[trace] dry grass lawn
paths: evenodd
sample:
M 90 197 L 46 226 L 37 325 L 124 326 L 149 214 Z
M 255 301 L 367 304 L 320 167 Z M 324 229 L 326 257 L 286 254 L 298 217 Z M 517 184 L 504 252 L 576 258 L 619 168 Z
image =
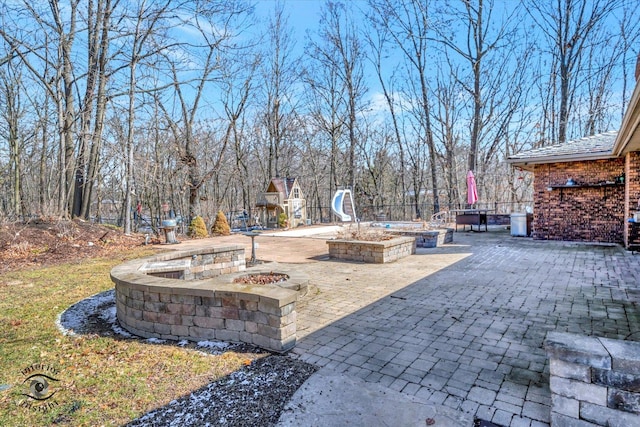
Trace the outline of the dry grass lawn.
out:
M 72 337 L 63 335 L 56 326 L 56 319 L 62 311 L 78 301 L 113 287 L 108 274 L 111 268 L 125 259 L 149 254 L 139 247 L 122 255 L 90 259 L 46 267 L 25 269 L 7 272 L 0 277 L 0 426 L 49 425 L 53 424 L 78 426 L 121 425 L 240 368 L 259 355 L 230 352 L 219 355 L 211 355 L 196 350 L 169 345 L 153 344 L 139 340 L 90 335 Z M 52 369 L 58 382 L 51 381 L 51 390 L 56 390 L 56 394 L 47 400 L 40 402 L 24 396 L 30 392 L 25 369 L 35 364 L 44 365 Z

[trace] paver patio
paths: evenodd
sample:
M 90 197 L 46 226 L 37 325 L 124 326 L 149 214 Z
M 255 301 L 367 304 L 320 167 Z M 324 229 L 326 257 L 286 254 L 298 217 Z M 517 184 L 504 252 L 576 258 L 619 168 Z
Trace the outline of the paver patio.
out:
M 510 236 L 507 230 L 497 228 L 483 233 L 459 232 L 454 234 L 454 243 L 436 248 L 418 248 L 415 255 L 387 264 L 366 264 L 328 259 L 325 240 L 331 233 L 308 237 L 303 229 L 256 238 L 258 259 L 293 263 L 311 278 L 313 286 L 297 305 L 297 344 L 291 354 L 306 361 L 442 405 L 467 412 L 506 427 L 548 427 L 550 398 L 548 361 L 542 346 L 547 332 L 556 331 L 640 341 L 640 257 L 619 247 L 536 240 Z M 243 243 L 250 254 L 250 238 L 235 235 L 213 239 L 211 244 Z
M 640 340 L 640 257 L 617 247 L 514 238 L 502 229 L 485 233 L 455 233 L 453 246 L 418 250 L 416 255 L 383 266 L 326 260 L 298 265 L 312 280 L 314 286 L 298 305 L 298 342 L 293 355 L 311 363 L 345 373 L 472 414 L 504 426 L 548 426 L 550 399 L 548 362 L 542 345 L 548 331 L 559 331 L 621 339 Z

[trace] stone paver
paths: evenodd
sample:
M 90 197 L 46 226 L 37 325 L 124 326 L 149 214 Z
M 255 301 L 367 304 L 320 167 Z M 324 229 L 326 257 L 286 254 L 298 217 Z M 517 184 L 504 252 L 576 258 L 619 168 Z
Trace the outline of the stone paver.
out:
M 507 232 L 494 230 L 486 233 L 454 233 L 454 244 L 432 249 L 418 249 L 416 255 L 385 265 L 340 262 L 314 257 L 319 262 L 307 262 L 298 266 L 313 279 L 310 291 L 298 304 L 298 343 L 292 355 L 314 364 L 331 368 L 437 404 L 463 411 L 504 426 L 546 426 L 549 422 L 549 367 L 542 345 L 548 331 L 557 331 L 620 339 L 640 340 L 640 257 L 617 247 L 513 238 Z

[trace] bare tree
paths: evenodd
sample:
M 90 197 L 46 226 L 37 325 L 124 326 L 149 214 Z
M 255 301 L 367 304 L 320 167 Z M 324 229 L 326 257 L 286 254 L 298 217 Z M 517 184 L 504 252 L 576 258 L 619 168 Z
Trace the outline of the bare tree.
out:
M 180 50 L 193 54 L 186 57 L 175 49 L 166 49 L 163 53 L 163 58 L 169 68 L 169 76 L 177 106 L 176 116 L 166 103 L 159 104 L 163 110 L 177 148 L 180 161 L 187 171 L 188 207 L 188 215 L 191 219 L 200 213 L 199 192 L 204 183 L 213 176 L 224 158 L 226 145 L 218 150 L 219 156 L 214 165 L 206 170 L 199 167 L 199 160 L 203 155 L 199 141 L 195 134 L 195 126 L 200 113 L 206 88 L 219 77 L 220 64 L 223 57 L 234 53 L 235 49 L 232 41 L 236 34 L 234 26 L 236 18 L 241 18 L 248 10 L 244 2 L 208 1 L 193 2 L 189 16 L 184 18 L 182 24 L 192 29 L 197 35 L 197 42 L 193 44 L 180 44 Z M 185 62 L 189 63 L 189 69 L 184 68 Z M 229 141 L 225 138 L 224 145 Z M 197 65 L 193 67 L 195 60 Z
M 373 11 L 371 18 L 377 26 L 386 29 L 390 37 L 402 53 L 407 65 L 407 73 L 406 79 L 414 90 L 416 97 L 415 102 L 418 108 L 413 111 L 418 114 L 418 125 L 416 129 L 420 140 L 428 149 L 431 186 L 433 197 L 433 211 L 437 213 L 440 209 L 438 178 L 436 156 L 436 148 L 432 133 L 431 116 L 431 107 L 429 97 L 428 66 L 429 62 L 428 53 L 429 33 L 432 23 L 432 17 L 429 10 L 429 2 L 422 0 L 370 0 L 369 3 Z M 413 175 L 416 216 L 421 217 L 419 198 L 422 189 L 415 185 L 421 185 L 418 176 L 420 171 L 414 171 Z
M 11 13 L 16 19 L 0 30 L 0 34 L 11 47 L 26 68 L 56 104 L 58 133 L 60 148 L 58 152 L 59 157 L 58 214 L 62 216 L 78 216 L 83 211 L 82 200 L 88 173 L 96 174 L 106 98 L 104 94 L 107 76 L 105 72 L 108 57 L 110 18 L 114 2 L 110 0 L 87 1 L 85 15 L 80 10 L 81 2 L 73 0 L 64 5 L 57 1 L 51 1 L 45 6 L 25 1 L 19 6 L 23 13 Z M 75 40 L 82 31 L 87 40 L 87 68 L 82 68 L 76 59 Z M 27 17 L 30 27 L 35 31 L 22 31 L 23 22 L 20 17 Z M 79 96 L 80 88 L 84 88 L 83 96 Z M 78 28 L 82 23 L 87 25 L 83 28 Z
M 314 151 L 311 144 L 314 139 L 319 140 L 317 153 L 328 153 L 328 182 L 326 200 L 330 200 L 342 179 L 338 166 L 343 163 L 340 148 L 340 143 L 345 131 L 346 101 L 344 95 L 344 87 L 339 75 L 339 65 L 334 61 L 330 61 L 328 57 L 335 57 L 334 51 L 326 51 L 326 47 L 311 43 L 307 49 L 309 58 L 305 70 L 304 79 L 308 89 L 306 93 L 306 100 L 309 106 L 308 114 L 314 127 L 319 131 L 307 139 L 309 144 L 308 151 Z M 325 147 L 324 141 L 328 141 L 329 146 Z M 317 204 L 321 206 L 320 199 Z
M 548 90 L 553 97 L 549 99 L 551 110 L 545 116 L 545 120 L 553 120 L 550 124 L 549 134 L 550 142 L 564 143 L 567 139 L 569 122 L 572 112 L 575 107 L 576 93 L 584 71 L 586 55 L 589 47 L 593 42 L 593 36 L 617 8 L 622 4 L 622 0 L 558 0 L 554 3 L 541 0 L 533 0 L 523 3 L 526 9 L 544 36 L 548 50 L 542 53 L 551 55 L 552 60 L 550 64 Z M 557 112 L 557 123 L 554 121 Z
M 339 105 L 335 102 L 341 97 L 344 101 L 346 119 L 344 121 L 347 134 L 347 153 L 346 178 L 348 187 L 355 188 L 357 133 L 357 117 L 362 108 L 362 99 L 366 89 L 363 77 L 363 71 L 364 51 L 361 40 L 351 13 L 344 4 L 327 1 L 324 6 L 320 21 L 321 27 L 319 33 L 321 44 L 313 44 L 314 56 L 318 62 L 332 71 L 330 77 L 338 79 L 332 82 L 332 88 L 341 91 L 330 96 L 332 105 Z M 337 134 L 332 130 L 334 138 Z M 334 121 L 336 125 L 340 121 Z
M 79 139 L 78 159 L 76 169 L 73 211 L 73 215 L 88 219 L 90 215 L 90 208 L 98 175 L 104 124 L 107 107 L 107 82 L 111 76 L 107 69 L 110 57 L 109 47 L 111 40 L 110 32 L 113 9 L 118 0 L 98 0 L 95 4 L 92 0 L 87 3 L 88 60 L 85 92 L 80 113 L 81 128 Z
M 637 48 L 633 49 L 640 38 L 640 20 L 636 17 L 637 7 L 637 3 L 633 0 L 626 0 L 621 9 L 621 16 L 618 20 L 618 25 L 621 42 L 620 43 L 621 56 L 622 94 L 622 104 L 618 115 L 622 118 L 626 112 L 629 96 L 635 86 L 635 77 L 633 72 L 628 72 L 635 69 L 633 67 L 636 62 L 640 51 Z
M 251 142 L 247 129 L 248 125 L 244 117 L 250 102 L 250 96 L 253 92 L 256 70 L 259 64 L 259 56 L 250 54 L 242 61 L 238 61 L 238 66 L 230 69 L 221 85 L 223 89 L 223 104 L 228 125 L 225 137 L 233 143 L 233 151 L 235 155 L 235 170 L 240 182 L 243 208 L 248 207 L 250 215 L 252 204 L 252 192 L 255 193 L 255 186 L 253 181 L 254 171 L 253 163 L 249 146 Z
M 398 179 L 400 186 L 400 201 L 402 212 L 402 218 L 405 218 L 406 214 L 405 206 L 407 191 L 406 175 L 405 142 L 401 135 L 400 125 L 398 115 L 396 111 L 397 107 L 396 93 L 394 92 L 396 81 L 393 75 L 387 79 L 384 68 L 385 58 L 388 54 L 388 37 L 387 30 L 383 27 L 374 26 L 372 31 L 368 33 L 367 38 L 371 52 L 370 58 L 373 64 L 388 110 L 395 139 L 399 154 Z
M 23 92 L 21 70 L 15 63 L 15 59 L 11 57 L 0 70 L 0 137 L 8 142 L 9 157 L 8 162 L 10 190 L 9 197 L 9 214 L 19 217 L 26 212 L 23 196 L 22 185 L 22 150 L 24 143 L 24 137 L 20 124 L 25 113 L 21 96 Z
M 585 69 L 580 85 L 582 89 L 578 98 L 578 103 L 588 114 L 579 116 L 577 121 L 581 124 L 581 135 L 591 135 L 612 129 L 612 122 L 617 122 L 619 116 L 623 116 L 626 109 L 628 94 L 628 82 L 633 81 L 633 73 L 628 72 L 633 70 L 638 52 L 636 45 L 640 37 L 640 22 L 634 14 L 637 10 L 636 2 L 624 1 L 618 9 L 614 19 L 610 16 L 609 23 L 615 21 L 617 25 L 599 25 L 593 31 L 592 41 L 585 48 L 586 52 Z M 622 80 L 622 101 L 617 101 L 619 76 Z M 618 110 L 619 115 L 614 113 Z
M 457 95 L 463 90 L 452 75 L 458 75 L 457 70 L 450 74 L 445 71 L 438 71 L 435 93 L 436 102 L 434 106 L 434 137 L 440 141 L 440 145 L 444 152 L 439 156 L 443 164 L 442 168 L 447 195 L 448 210 L 456 208 L 461 200 L 459 186 L 458 155 L 461 137 L 461 117 L 464 100 Z
M 358 177 L 359 188 L 366 200 L 365 207 L 369 207 L 374 211 L 361 213 L 361 217 L 372 216 L 382 211 L 386 203 L 386 198 L 389 194 L 387 187 L 391 187 L 395 174 L 392 148 L 395 143 L 392 129 L 370 125 L 365 127 L 367 135 L 360 140 L 358 150 L 361 154 L 363 160 L 363 164 Z
M 132 231 L 131 214 L 133 206 L 132 195 L 135 189 L 133 184 L 134 176 L 134 140 L 136 125 L 136 100 L 140 89 L 138 85 L 138 66 L 145 60 L 157 57 L 159 53 L 166 44 L 153 39 L 154 34 L 158 29 L 163 19 L 167 19 L 166 14 L 171 3 L 167 1 L 154 7 L 143 0 L 134 12 L 133 30 L 130 35 L 130 45 L 125 64 L 129 71 L 127 89 L 128 104 L 127 113 L 127 128 L 124 153 L 125 153 L 125 171 L 124 182 L 125 186 L 123 206 L 124 220 L 124 231 L 126 235 Z
M 456 38 L 442 30 L 445 26 L 438 30 L 440 36 L 437 40 L 461 57 L 468 65 L 470 78 L 461 77 L 456 66 L 451 68 L 459 84 L 468 94 L 472 100 L 471 129 L 467 166 L 468 170 L 476 171 L 478 153 L 482 131 L 486 121 L 492 112 L 485 109 L 500 93 L 503 76 L 500 71 L 504 69 L 504 65 L 491 60 L 490 55 L 498 49 L 504 57 L 511 57 L 511 52 L 506 48 L 510 45 L 506 39 L 509 31 L 506 25 L 510 17 L 506 17 L 494 31 L 495 23 L 492 19 L 493 1 L 477 0 L 464 0 L 460 11 L 455 5 L 449 5 L 447 13 L 452 14 L 455 21 L 452 25 L 454 31 L 458 24 L 463 28 L 461 32 L 465 36 Z M 486 72 L 489 68 L 493 71 L 490 75 Z
M 297 98 L 293 88 L 300 78 L 300 59 L 293 57 L 293 50 L 295 46 L 295 40 L 284 11 L 283 3 L 276 2 L 273 13 L 268 24 L 266 49 L 263 53 L 263 61 L 261 66 L 265 106 L 264 117 L 264 123 L 268 140 L 268 178 L 281 175 L 286 165 L 281 159 L 282 155 L 281 151 L 285 145 L 295 143 L 291 139 L 292 123 L 295 119 Z

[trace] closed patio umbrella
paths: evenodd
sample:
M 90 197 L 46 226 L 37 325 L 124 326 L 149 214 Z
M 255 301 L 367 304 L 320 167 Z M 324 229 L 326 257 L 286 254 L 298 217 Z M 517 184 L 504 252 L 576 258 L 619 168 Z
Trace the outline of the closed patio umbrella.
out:
M 469 170 L 467 175 L 468 199 L 468 205 L 472 205 L 477 202 L 478 198 L 477 189 L 475 179 L 473 172 Z

